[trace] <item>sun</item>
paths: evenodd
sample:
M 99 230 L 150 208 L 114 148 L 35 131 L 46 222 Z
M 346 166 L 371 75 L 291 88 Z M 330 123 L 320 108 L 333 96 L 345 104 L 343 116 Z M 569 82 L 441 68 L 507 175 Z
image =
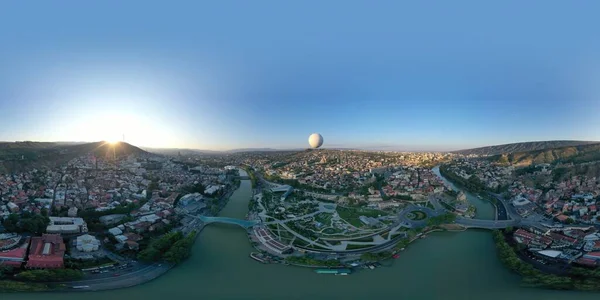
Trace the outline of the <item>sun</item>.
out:
M 119 143 L 119 140 L 115 139 L 107 139 L 106 142 L 111 145 L 115 145 Z

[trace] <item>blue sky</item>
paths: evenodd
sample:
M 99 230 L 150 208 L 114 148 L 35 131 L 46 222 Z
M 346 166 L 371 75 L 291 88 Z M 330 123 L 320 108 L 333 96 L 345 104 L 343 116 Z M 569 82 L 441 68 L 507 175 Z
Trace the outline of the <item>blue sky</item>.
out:
M 446 150 L 522 141 L 561 139 L 600 140 L 600 17 L 600 1 L 423 1 L 253 1 L 96 1 L 38 1 L 35 6 L 11 0 L 0 2 L 0 140 L 87 141 L 124 138 L 140 146 L 222 149 L 253 147 L 293 148 L 306 146 L 309 133 L 320 132 L 325 138 L 325 147 L 355 147 L 403 150 Z

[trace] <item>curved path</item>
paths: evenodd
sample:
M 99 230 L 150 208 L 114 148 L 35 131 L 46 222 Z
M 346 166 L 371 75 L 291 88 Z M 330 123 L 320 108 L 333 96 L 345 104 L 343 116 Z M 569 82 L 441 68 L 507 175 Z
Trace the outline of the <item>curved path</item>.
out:
M 173 265 L 166 263 L 155 263 L 150 265 L 140 265 L 140 267 L 126 273 L 122 271 L 115 271 L 108 274 L 110 277 L 87 279 L 77 281 L 63 282 L 59 282 L 59 284 L 64 284 L 70 287 L 79 286 L 88 286 L 88 288 L 75 290 L 72 291 L 90 291 L 114 289 L 134 286 L 154 279 L 167 272 Z M 117 276 L 116 274 L 122 274 Z

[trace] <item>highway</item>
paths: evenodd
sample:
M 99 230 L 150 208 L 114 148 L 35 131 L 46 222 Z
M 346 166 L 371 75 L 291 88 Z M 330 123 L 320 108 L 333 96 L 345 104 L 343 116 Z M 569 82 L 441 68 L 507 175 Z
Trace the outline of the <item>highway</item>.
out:
M 63 284 L 70 287 L 77 286 L 88 286 L 88 288 L 80 289 L 80 291 L 88 291 L 112 289 L 128 287 L 146 282 L 156 278 L 168 271 L 173 265 L 168 263 L 154 263 L 149 265 L 137 263 L 133 263 L 134 265 L 133 269 L 118 270 L 114 270 L 101 274 L 88 274 L 90 278 L 77 281 L 61 282 L 58 284 Z
M 497 201 L 501 202 L 506 210 L 507 217 L 511 219 L 519 221 L 521 220 L 521 216 L 519 215 L 514 207 L 509 201 L 505 199 L 499 194 L 491 193 L 490 191 L 489 195 L 490 195 L 497 199 Z

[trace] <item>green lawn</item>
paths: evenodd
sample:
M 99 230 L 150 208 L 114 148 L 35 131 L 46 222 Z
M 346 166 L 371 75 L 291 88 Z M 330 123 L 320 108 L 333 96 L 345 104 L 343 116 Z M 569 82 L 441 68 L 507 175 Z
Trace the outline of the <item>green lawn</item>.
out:
M 389 215 L 386 212 L 378 210 L 362 208 L 355 208 L 337 207 L 337 211 L 340 217 L 345 220 L 349 223 L 356 227 L 362 227 L 364 224 L 360 221 L 359 217 L 362 215 L 368 217 L 375 217 Z
M 426 218 L 427 216 L 424 212 L 418 211 L 412 211 L 408 216 L 409 219 L 414 220 L 422 220 Z
M 332 228 L 328 228 L 324 230 L 323 229 L 322 233 L 330 235 L 339 234 L 337 233 L 341 233 L 344 231 L 337 229 Z
M 321 213 L 314 216 L 315 220 L 315 221 L 320 223 L 326 226 L 328 226 L 331 224 L 331 220 L 333 217 L 333 215 L 328 213 Z
M 359 245 L 353 244 L 349 244 L 346 246 L 346 250 L 351 250 L 362 249 L 367 248 L 374 247 L 374 245 Z

